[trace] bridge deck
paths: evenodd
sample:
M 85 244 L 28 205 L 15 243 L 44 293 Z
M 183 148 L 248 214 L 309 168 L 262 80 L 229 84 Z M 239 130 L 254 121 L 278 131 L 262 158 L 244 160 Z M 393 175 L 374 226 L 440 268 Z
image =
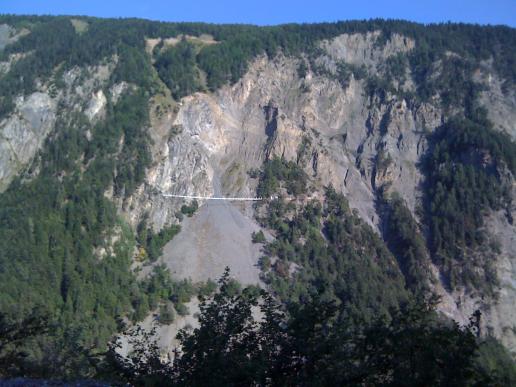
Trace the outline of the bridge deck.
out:
M 237 201 L 260 201 L 264 200 L 264 198 L 258 197 L 209 197 L 201 196 L 185 195 L 165 194 L 161 194 L 165 197 L 179 198 L 188 199 L 209 200 L 216 200 Z

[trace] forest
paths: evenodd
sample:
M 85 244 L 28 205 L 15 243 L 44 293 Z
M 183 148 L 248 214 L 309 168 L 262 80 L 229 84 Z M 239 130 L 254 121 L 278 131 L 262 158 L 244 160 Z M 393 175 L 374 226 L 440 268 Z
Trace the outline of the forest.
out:
M 463 284 L 491 295 L 497 283 L 496 275 L 489 261 L 497 251 L 496 243 L 483 228 L 486 210 L 502 210 L 511 205 L 510 191 L 512 183 L 506 171 L 513 175 L 516 171 L 516 145 L 506 134 L 495 131 L 485 117 L 484 111 L 476 120 L 468 119 L 452 119 L 431 135 L 432 147 L 424 162 L 424 168 L 428 176 L 426 191 L 427 199 L 427 215 L 431 230 L 430 247 L 436 262 L 443 267 L 451 288 Z M 513 221 L 510 215 L 510 211 L 506 211 L 509 223 Z M 471 253 L 480 249 L 482 254 Z
M 467 327 L 445 323 L 435 312 L 433 303 L 414 302 L 393 313 L 391 320 L 377 319 L 357 326 L 346 319 L 339 319 L 339 305 L 321 295 L 315 295 L 301 303 L 290 304 L 285 312 L 273 297 L 265 291 L 257 294 L 248 287 L 236 293 L 230 283 L 230 273 L 228 268 L 219 282 L 217 291 L 211 298 L 202 300 L 199 328 L 192 331 L 180 330 L 181 350 L 176 351 L 176 360 L 172 366 L 160 363 L 158 348 L 134 335 L 137 350 L 129 359 L 118 356 L 112 346 L 104 360 L 104 372 L 134 385 L 204 386 L 276 386 L 293 385 L 297 386 L 358 385 L 407 386 L 421 385 L 486 386 L 510 385 L 516 381 L 516 367 L 510 363 L 498 363 L 498 367 L 489 367 L 479 361 L 479 356 L 503 354 L 503 348 L 493 342 L 477 340 L 477 336 L 480 314 L 473 314 Z M 257 321 L 253 315 L 252 308 L 259 308 L 264 317 Z

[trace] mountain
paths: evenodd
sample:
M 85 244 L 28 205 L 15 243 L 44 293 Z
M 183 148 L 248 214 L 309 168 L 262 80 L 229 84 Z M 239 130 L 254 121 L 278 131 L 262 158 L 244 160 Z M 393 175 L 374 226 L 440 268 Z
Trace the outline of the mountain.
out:
M 24 340 L 27 369 L 40 374 L 69 376 L 90 374 L 87 352 L 102 351 L 114 334 L 133 324 L 156 327 L 165 353 L 178 329 L 195 322 L 197 296 L 212 290 L 227 265 L 238 283 L 266 288 L 283 304 L 302 303 L 315 294 L 338 302 L 340 318 L 369 322 L 417 299 L 439 295 L 438 311 L 444 316 L 466 325 L 475 311 L 480 310 L 479 337 L 499 340 L 508 351 L 516 351 L 516 228 L 514 224 L 516 189 L 516 30 L 507 27 L 454 24 L 423 25 L 402 21 L 377 20 L 269 27 L 152 22 L 138 19 L 111 20 L 82 17 L 31 17 L 5 15 L 0 17 L 0 307 L 4 321 L 16 322 L 42 315 L 52 323 L 51 332 Z M 233 202 L 177 199 L 162 194 L 208 197 L 260 197 L 262 202 Z

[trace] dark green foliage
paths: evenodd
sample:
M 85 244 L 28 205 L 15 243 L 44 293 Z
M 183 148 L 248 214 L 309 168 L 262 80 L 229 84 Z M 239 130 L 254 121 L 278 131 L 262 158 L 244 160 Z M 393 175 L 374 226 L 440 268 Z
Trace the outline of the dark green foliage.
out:
M 385 100 L 391 92 L 400 94 L 393 81 L 404 79 L 407 62 L 417 88 L 417 95 L 403 95 L 409 104 L 440 95 L 443 105 L 476 121 L 452 121 L 431 137 L 432 148 L 426 164 L 430 251 L 453 288 L 462 283 L 478 289 L 490 289 L 497 281 L 485 250 L 481 260 L 474 252 L 489 248 L 490 238 L 481 231 L 483 211 L 506 206 L 506 190 L 516 169 L 515 144 L 477 118 L 475 99 L 479 90 L 471 76 L 482 60 L 491 60 L 506 89 L 512 89 L 516 80 L 515 29 L 448 24 L 424 26 L 400 21 L 345 22 L 298 26 L 259 27 L 242 25 L 220 26 L 196 23 L 160 23 L 135 19 L 119 20 L 80 18 L 88 23 L 88 30 L 77 35 L 68 17 L 24 17 L 1 15 L 0 22 L 32 31 L 0 52 L 2 62 L 12 54 L 25 53 L 0 80 L 0 119 L 12 110 L 15 97 L 36 91 L 36 80 L 51 84 L 49 92 L 55 97 L 64 85 L 63 74 L 74 66 L 92 65 L 117 57 L 117 66 L 105 89 L 122 80 L 138 86 L 112 106 L 108 101 L 105 120 L 92 127 L 82 115 L 60 116 L 53 133 L 32 167 L 0 196 L 0 309 L 10 321 L 29 321 L 33 308 L 41 308 L 54 325 L 52 331 L 22 339 L 15 344 L 24 358 L 16 358 L 17 366 L 37 375 L 90 375 L 90 353 L 101 350 L 114 332 L 122 328 L 122 318 L 141 319 L 161 305 L 173 304 L 180 315 L 196 289 L 188 282 L 175 283 L 162 266 L 140 285 L 129 270 L 135 241 L 130 229 L 117 217 L 115 205 L 104 194 L 113 187 L 116 198 L 124 201 L 142 182 L 150 162 L 149 141 L 143 129 L 148 122 L 148 98 L 156 92 L 156 71 L 177 99 L 203 88 L 204 76 L 209 90 L 238 81 L 247 69 L 248 62 L 260 54 L 314 57 L 321 39 L 329 39 L 340 34 L 381 30 L 379 46 L 395 32 L 416 40 L 415 49 L 406 55 L 390 57 L 380 78 L 366 73 L 364 69 L 341 63 L 336 74 L 344 87 L 351 77 L 366 78 L 367 94 Z M 236 367 L 225 375 L 216 372 L 213 381 L 241 383 L 252 379 L 263 385 L 270 379 L 293 384 L 335 384 L 335 380 L 368 383 L 460 384 L 454 378 L 475 380 L 467 362 L 474 349 L 469 336 L 458 327 L 440 327 L 439 333 L 400 318 L 393 310 L 411 299 L 394 259 L 378 237 L 351 212 L 343 198 L 329 190 L 324 207 L 312 202 L 302 207 L 276 200 L 270 201 L 263 224 L 274 231 L 277 240 L 267 246 L 261 265 L 272 288 L 283 301 L 306 301 L 292 317 L 291 332 L 287 333 L 270 303 L 266 304 L 267 318 L 257 334 L 249 330 L 248 302 L 256 302 L 255 290 L 244 297 L 237 283 L 228 283 L 219 307 L 228 302 L 243 308 L 234 324 L 226 315 L 220 322 L 224 332 L 242 332 L 237 341 L 217 342 L 217 350 L 230 349 L 228 363 L 214 355 L 208 359 L 208 367 L 244 364 L 243 370 Z M 424 273 L 420 269 L 422 247 L 416 226 L 401 203 L 390 202 L 388 234 L 397 244 L 390 247 L 399 261 L 409 289 L 418 293 Z M 375 316 L 389 316 L 399 325 L 383 326 L 365 336 L 374 338 L 373 344 L 363 341 L 354 347 L 372 345 L 380 355 L 375 363 L 366 363 L 369 375 L 340 373 L 359 365 L 340 344 L 358 340 L 360 336 L 325 335 L 336 318 L 352 331 L 358 321 L 373 321 Z M 269 197 L 284 191 L 298 197 L 307 191 L 307 178 L 298 164 L 277 159 L 268 160 L 259 176 L 258 196 Z M 218 44 L 192 47 L 185 39 L 172 48 L 155 52 L 155 69 L 145 49 L 145 38 L 163 38 L 210 33 Z M 138 242 L 152 261 L 159 257 L 163 246 L 179 230 L 173 226 L 153 235 L 144 224 L 138 232 Z M 413 348 L 421 361 L 416 368 L 399 348 Z M 180 209 L 190 217 L 199 205 L 195 202 Z M 303 58 L 297 72 L 303 78 L 309 69 Z M 214 291 L 212 283 L 199 291 L 206 295 Z M 499 351 L 488 346 L 489 357 L 498 358 Z M 310 145 L 305 142 L 299 153 L 299 162 Z M 287 364 L 273 365 L 276 358 L 286 358 Z M 309 303 L 320 292 L 323 303 Z M 435 370 L 437 362 L 454 367 Z M 415 337 L 420 336 L 425 348 L 420 347 Z M 163 366 L 158 376 L 170 371 Z M 336 299 L 338 312 L 330 303 Z M 288 369 L 290 359 L 296 367 Z M 225 311 L 240 312 L 232 307 Z
M 217 288 L 217 284 L 213 281 L 210 279 L 204 284 L 203 284 L 199 287 L 198 294 L 201 297 L 207 298 L 213 295 Z
M 136 27 L 135 23 L 124 21 L 119 23 L 96 19 L 88 19 L 89 23 L 88 31 L 82 34 L 76 34 L 69 18 L 61 17 L 50 18 L 41 18 L 29 26 L 31 33 L 23 37 L 16 42 L 6 47 L 0 54 L 1 59 L 6 59 L 9 54 L 18 53 L 30 53 L 16 63 L 6 76 L 0 77 L 0 117 L 12 109 L 13 97 L 20 93 L 27 94 L 35 90 L 35 79 L 47 80 L 59 65 L 61 73 L 75 66 L 92 65 L 115 54 L 119 55 L 118 66 L 113 77 L 112 82 L 124 80 L 135 83 L 146 87 L 150 85 L 150 61 L 144 50 L 144 42 L 143 37 Z M 1 16 L 0 19 L 13 19 L 12 17 Z
M 392 163 L 392 159 L 390 155 L 383 148 L 378 151 L 376 158 L 375 163 L 376 174 L 379 175 L 385 172 Z M 387 119 L 389 118 L 387 113 L 382 120 L 381 127 L 383 126 L 383 122 Z
M 497 379 L 500 380 L 500 385 L 507 386 L 511 386 L 516 385 L 516 364 L 513 360 L 512 356 L 504 346 L 493 337 L 488 336 L 480 343 L 479 350 L 479 356 L 477 361 L 480 368 L 484 369 L 486 373 L 492 374 L 496 375 Z
M 1 55 L 6 58 L 8 54 L 18 52 L 27 52 L 31 50 L 36 50 L 33 54 L 26 57 L 18 62 L 8 74 L 0 79 L 0 91 L 2 98 L 0 116 L 7 112 L 11 109 L 12 98 L 20 93 L 26 94 L 32 91 L 34 86 L 35 77 L 48 77 L 53 69 L 69 54 L 68 50 L 73 43 L 76 35 L 72 25 L 68 20 L 55 18 L 45 23 L 38 24 L 33 27 L 32 32 L 15 43 L 6 47 Z
M 162 228 L 158 233 L 154 233 L 151 229 L 147 227 L 146 219 L 143 219 L 137 227 L 137 241 L 140 247 L 144 249 L 148 259 L 152 262 L 156 261 L 162 254 L 163 248 L 181 229 L 179 225 L 174 225 Z
M 386 68 L 386 74 L 387 78 L 391 81 L 395 80 L 401 83 L 405 82 L 406 76 L 406 70 L 409 63 L 407 57 L 403 54 L 399 54 L 388 57 L 385 64 Z
M 277 193 L 281 187 L 285 188 L 288 194 L 295 195 L 306 193 L 307 178 L 305 173 L 302 168 L 292 161 L 286 161 L 281 158 L 275 157 L 274 159 L 268 160 L 264 163 L 263 170 L 260 174 L 259 178 L 260 178 L 257 190 L 257 196 L 265 198 Z
M 276 232 L 276 240 L 266 245 L 265 251 L 269 257 L 277 257 L 271 271 L 265 273 L 265 279 L 281 300 L 299 302 L 312 295 L 323 292 L 324 296 L 338 301 L 342 306 L 342 311 L 346 316 L 358 319 L 367 319 L 383 314 L 388 315 L 390 307 L 396 307 L 408 300 L 409 295 L 404 289 L 405 284 L 394 258 L 373 230 L 352 213 L 345 198 L 332 189 L 328 189 L 323 207 L 317 202 L 309 203 L 296 211 L 295 216 L 289 216 L 289 208 L 279 200 L 272 201 L 269 205 L 267 217 L 261 221 Z M 291 264 L 298 268 L 290 275 Z
M 420 234 L 418 226 L 410 211 L 401 197 L 396 193 L 387 198 L 382 198 L 383 214 L 383 232 L 387 245 L 398 261 L 401 270 L 404 276 L 407 287 L 416 295 L 426 295 L 429 291 L 429 281 L 431 277 L 429 266 L 429 262 L 426 258 L 428 255 L 424 238 Z
M 24 359 L 27 355 L 24 351 L 21 345 L 29 338 L 40 337 L 46 335 L 51 327 L 48 317 L 35 311 L 25 318 L 13 320 L 0 312 L 0 378 L 4 378 L 17 375 L 29 371 L 24 368 Z
M 372 75 L 367 78 L 365 88 L 366 94 L 371 98 L 374 96 L 378 96 L 381 103 L 385 103 L 389 93 L 395 94 L 397 92 L 389 79 L 377 76 L 378 75 Z
M 138 92 L 121 99 L 117 104 L 112 120 L 106 120 L 104 127 L 99 129 L 102 130 L 109 125 L 109 130 L 117 131 L 124 134 L 124 140 L 122 150 L 117 160 L 115 182 L 115 193 L 120 196 L 130 196 L 145 177 L 145 169 L 150 163 L 151 159 L 148 147 L 148 135 L 142 126 L 148 122 L 148 104 L 147 99 L 142 92 Z M 90 155 L 95 155 L 95 150 L 88 149 Z M 99 144 L 94 141 L 95 146 Z
M 260 268 L 262 271 L 263 272 L 267 272 L 271 267 L 271 259 L 267 256 L 261 256 L 258 263 Z
M 148 158 L 147 139 L 141 128 L 146 124 L 146 101 L 139 92 L 124 96 L 116 106 L 108 106 L 106 120 L 92 127 L 80 116 L 72 116 L 70 121 L 59 120 L 55 131 L 37 161 L 40 172 L 36 177 L 23 183 L 21 178 L 13 182 L 7 191 L 0 196 L 0 308 L 7 316 L 24 318 L 37 306 L 56 321 L 56 327 L 47 335 L 20 344 L 27 354 L 25 361 L 36 366 L 43 360 L 52 365 L 35 371 L 65 376 L 69 374 L 88 374 L 90 367 L 86 359 L 89 349 L 103 348 L 118 327 L 118 316 L 143 316 L 146 312 L 139 288 L 129 268 L 133 252 L 134 240 L 131 230 L 117 218 L 115 205 L 103 194 L 113 184 L 119 194 L 127 193 L 141 183 Z M 122 135 L 124 155 L 117 158 L 118 149 Z M 84 132 L 91 130 L 92 140 L 87 142 Z M 118 241 L 110 245 L 111 236 L 116 235 Z
M 184 39 L 172 47 L 168 48 L 158 55 L 155 64 L 157 70 L 160 77 L 171 91 L 174 98 L 178 99 L 184 96 L 189 95 L 198 90 L 200 86 L 199 73 L 196 66 L 196 56 L 195 47 Z
M 442 106 L 446 112 L 453 108 L 459 108 L 466 114 L 470 113 L 480 88 L 479 84 L 475 83 L 472 78 L 474 69 L 479 66 L 473 61 L 452 55 L 448 56 L 444 55 L 441 60 L 439 68 L 435 77 L 431 75 L 434 70 L 434 64 L 431 62 L 424 62 L 427 58 L 422 53 L 418 53 L 411 56 L 413 72 L 413 77 L 416 83 L 418 96 L 421 100 L 425 100 L 440 92 Z
M 514 31 L 507 27 L 490 27 L 484 30 L 476 29 L 474 25 L 454 24 L 450 23 L 426 26 L 424 33 L 421 28 L 402 23 L 394 27 L 390 26 L 383 30 L 382 38 L 386 39 L 394 32 L 415 39 L 415 48 L 408 56 L 410 67 L 417 89 L 417 96 L 424 101 L 438 91 L 443 94 L 443 107 L 448 108 L 452 103 L 455 107 L 468 109 L 471 102 L 476 86 L 471 78 L 473 70 L 482 59 L 497 58 L 500 62 L 494 65 L 501 77 L 505 79 L 508 87 L 516 82 L 516 73 L 514 64 L 516 59 L 516 53 L 504 51 L 506 44 L 514 44 L 516 37 Z M 395 75 L 401 67 L 398 59 L 392 58 L 388 65 L 390 74 Z M 441 59 L 441 67 L 436 79 L 431 76 L 435 68 L 434 63 Z
M 194 199 L 191 203 L 190 205 L 182 205 L 181 209 L 181 213 L 188 216 L 188 217 L 192 217 L 194 215 L 198 208 L 199 207 L 198 204 L 197 200 Z
M 179 303 L 175 305 L 177 312 L 180 316 L 185 316 L 189 314 L 189 310 L 183 303 Z
M 474 324 L 463 327 L 438 320 L 433 304 L 413 304 L 394 314 L 389 322 L 381 319 L 356 327 L 347 320 L 339 320 L 336 303 L 316 297 L 301 304 L 295 304 L 285 313 L 265 291 L 260 292 L 261 297 L 247 289 L 235 294 L 228 291 L 229 275 L 227 271 L 220 281 L 220 289 L 212 299 L 201 302 L 200 326 L 191 332 L 183 330 L 178 336 L 182 346 L 172 367 L 166 368 L 154 359 L 159 359 L 159 353 L 155 345 L 145 346 L 144 338 L 135 342 L 137 350 L 130 363 L 115 355 L 111 365 L 112 369 L 123 375 L 128 383 L 191 386 L 324 386 L 333 385 L 434 386 L 480 386 L 501 385 L 502 379 L 477 366 L 478 345 L 474 333 Z M 258 321 L 253 318 L 252 308 L 258 306 L 263 317 Z
M 507 175 L 507 170 L 513 174 L 516 170 L 516 145 L 507 135 L 494 131 L 486 121 L 475 122 L 465 119 L 454 119 L 438 130 L 431 139 L 433 145 L 424 164 L 427 175 L 426 191 L 428 220 L 430 225 L 430 246 L 435 262 L 440 266 L 452 289 L 463 284 L 472 289 L 481 290 L 489 294 L 497 283 L 496 275 L 489 259 L 496 250 L 490 244 L 489 235 L 482 231 L 483 219 L 485 211 L 503 209 L 510 197 L 508 191 L 511 179 Z M 482 254 L 475 253 L 482 248 Z
M 343 88 L 347 88 L 352 74 L 356 80 L 364 79 L 367 75 L 367 70 L 363 66 L 361 67 L 343 62 L 339 62 L 337 65 L 337 78 Z
M 262 230 L 260 230 L 260 231 L 252 233 L 252 242 L 255 243 L 262 243 L 266 242 L 265 236 Z
M 287 345 L 283 344 L 280 358 L 287 359 L 287 365 L 283 365 L 283 374 L 292 385 L 329 385 L 337 382 L 338 385 L 379 385 L 390 386 L 445 385 L 467 386 L 474 385 L 489 385 L 494 382 L 493 377 L 479 369 L 475 363 L 478 347 L 473 332 L 473 326 L 461 327 L 455 324 L 447 324 L 438 319 L 431 304 L 415 304 L 404 307 L 399 311 L 393 312 L 391 321 L 376 318 L 372 323 L 356 326 L 348 321 L 337 320 L 337 308 L 330 302 L 315 299 L 302 306 L 298 306 L 290 312 L 292 316 L 288 323 L 288 336 Z
M 173 280 L 169 271 L 164 265 L 158 265 L 154 267 L 153 274 L 141 282 L 140 286 L 142 294 L 143 306 L 141 307 L 142 313 L 146 313 L 150 310 L 154 310 L 158 307 L 160 302 L 169 301 L 173 303 L 177 312 L 181 315 L 184 308 L 183 304 L 189 301 L 198 291 L 191 282 L 186 280 L 178 281 Z M 146 316 L 144 315 L 137 318 L 136 320 Z
M 128 343 L 132 346 L 132 351 L 126 356 L 121 355 L 118 350 L 123 346 L 119 338 L 109 344 L 109 349 L 101 355 L 100 361 L 97 367 L 98 373 L 105 380 L 112 380 L 114 385 L 122 384 L 136 386 L 166 386 L 173 385 L 169 377 L 173 374 L 173 370 L 170 365 L 161 361 L 160 350 L 155 338 L 155 330 L 146 331 L 139 326 L 128 330 L 123 333 L 128 337 Z
M 253 353 L 257 350 L 249 348 L 256 336 L 253 332 L 255 325 L 252 316 L 252 306 L 257 305 L 257 298 L 246 293 L 234 293 L 227 269 L 220 282 L 220 291 L 215 294 L 212 302 L 202 302 L 200 306 L 200 326 L 191 334 L 185 331 L 181 331 L 178 336 L 182 343 L 181 355 L 174 365 L 177 369 L 178 378 L 177 383 L 181 385 L 199 386 L 216 385 L 252 385 L 254 373 Z
M 159 322 L 162 324 L 172 324 L 175 318 L 175 311 L 172 304 L 168 302 L 163 305 L 161 305 L 159 312 Z
M 301 60 L 297 68 L 297 73 L 299 78 L 303 79 L 307 75 L 308 69 L 305 60 Z
M 119 82 L 123 81 L 132 83 L 141 86 L 146 89 L 152 88 L 152 67 L 148 56 L 142 48 L 124 44 L 119 47 L 118 52 L 119 57 L 117 66 L 112 77 L 111 82 Z
M 396 386 L 433 385 L 444 385 L 463 386 L 496 384 L 491 376 L 482 372 L 477 366 L 475 362 L 478 351 L 478 345 L 475 338 L 473 325 L 462 327 L 455 323 L 446 323 L 439 321 L 429 305 L 417 305 L 396 313 L 389 324 L 378 322 L 366 328 L 362 345 L 366 352 L 372 355 L 368 360 L 372 371 L 365 376 L 366 384 L 376 385 L 380 384 Z M 387 384 L 383 378 L 387 375 Z
M 29 18 L 6 15 L 0 17 L 0 21 L 30 28 L 32 33 L 4 48 L 3 57 L 11 53 L 34 51 L 34 55 L 30 55 L 18 62 L 7 76 L 0 78 L 2 114 L 12 109 L 12 97 L 22 89 L 25 94 L 34 89 L 34 77 L 48 77 L 60 63 L 69 68 L 74 65 L 92 64 L 103 58 L 117 54 L 120 58 L 115 79 L 125 79 L 142 85 L 149 83 L 150 62 L 144 51 L 144 37 L 160 38 L 175 37 L 181 34 L 195 35 L 210 34 L 220 43 L 201 47 L 198 53 L 185 41 L 159 55 L 157 63 L 158 71 L 173 92 L 176 98 L 199 89 L 198 67 L 206 74 L 208 86 L 212 91 L 229 82 L 234 83 L 247 71 L 248 62 L 260 54 L 267 54 L 270 58 L 281 51 L 287 55 L 310 54 L 319 51 L 318 42 L 322 39 L 329 39 L 343 33 L 362 33 L 378 30 L 383 31 L 376 44 L 383 45 L 394 32 L 415 40 L 415 48 L 407 57 L 418 88 L 417 95 L 422 99 L 427 99 L 438 91 L 444 92 L 443 103 L 460 103 L 473 91 L 474 85 L 468 78 L 475 64 L 483 60 L 492 58 L 496 70 L 505 81 L 505 89 L 512 87 L 516 81 L 515 56 L 516 32 L 508 27 L 477 26 L 458 24 L 423 25 L 396 20 L 388 21 L 383 20 L 357 21 L 304 25 L 285 25 L 273 27 L 260 27 L 245 25 L 230 25 L 220 26 L 197 23 L 161 23 L 135 19 L 118 20 L 82 18 L 89 26 L 85 33 L 77 34 L 67 17 L 49 17 Z M 403 59 L 399 56 L 391 58 L 387 64 L 387 77 L 402 76 Z M 434 63 L 442 59 L 442 73 L 435 82 L 431 75 Z M 391 82 L 382 85 L 375 81 L 368 88 L 378 87 L 381 94 Z M 357 79 L 366 76 L 362 70 L 354 68 L 353 73 Z M 345 81 L 349 74 L 348 70 L 341 72 L 340 77 Z M 460 57 L 450 56 L 449 52 L 457 53 Z M 301 69 L 300 76 L 307 70 Z

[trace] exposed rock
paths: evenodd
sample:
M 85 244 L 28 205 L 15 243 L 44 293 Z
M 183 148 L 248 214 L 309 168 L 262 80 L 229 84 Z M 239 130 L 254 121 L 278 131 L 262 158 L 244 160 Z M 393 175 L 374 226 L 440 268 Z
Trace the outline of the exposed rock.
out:
M 325 187 L 331 185 L 346 196 L 352 208 L 377 231 L 379 219 L 375 200 L 380 189 L 399 193 L 417 219 L 417 208 L 421 203 L 423 177 L 418 165 L 428 146 L 425 136 L 443 123 L 443 114 L 438 97 L 425 103 L 409 103 L 400 96 L 387 93 L 383 97 L 365 94 L 365 80 L 357 80 L 353 75 L 345 85 L 330 75 L 319 75 L 310 70 L 302 80 L 298 75 L 299 59 L 278 56 L 273 59 L 259 57 L 251 63 L 247 72 L 236 84 L 224 87 L 215 93 L 196 93 L 176 103 L 167 93 L 152 98 L 150 128 L 152 163 L 146 174 L 145 181 L 130 198 L 119 203 L 119 208 L 134 227 L 146 215 L 155 231 L 179 221 L 176 215 L 185 201 L 164 197 L 162 193 L 203 196 L 254 196 L 257 182 L 246 172 L 261 167 L 266 159 L 276 156 L 298 163 L 310 177 L 311 197 L 321 197 Z M 118 60 L 113 57 L 96 66 L 69 69 L 63 76 L 65 87 L 53 98 L 46 92 L 47 84 L 26 98 L 17 98 L 15 111 L 0 123 L 0 192 L 30 162 L 55 124 L 58 102 L 71 112 L 83 112 L 92 121 L 101 119 L 108 99 L 115 104 L 128 88 L 135 87 L 124 82 L 113 85 L 106 96 L 103 90 Z M 183 221 L 182 230 L 165 248 L 159 262 L 166 264 L 176 278 L 190 278 L 194 281 L 219 278 L 225 266 L 230 266 L 236 278 L 247 285 L 259 282 L 259 271 L 256 265 L 260 254 L 260 245 L 251 243 L 251 233 L 260 229 L 253 219 L 253 208 L 249 205 L 238 206 L 222 202 L 202 203 L 196 215 Z M 440 281 L 438 270 L 434 270 L 437 292 L 442 295 L 441 310 L 463 323 L 477 307 L 485 314 L 485 330 L 490 330 L 510 348 L 516 348 L 516 316 L 514 311 L 516 267 L 516 230 L 501 217 L 493 215 L 488 225 L 499 236 L 502 252 L 496 265 L 501 282 L 499 301 L 490 307 L 484 301 L 464 292 L 447 293 Z M 414 40 L 395 34 L 380 45 L 380 32 L 371 32 L 366 34 L 345 34 L 320 44 L 326 53 L 320 59 L 328 69 L 335 69 L 339 62 L 365 66 L 369 71 L 380 71 L 387 58 L 414 49 Z M 516 139 L 516 99 L 514 91 L 505 87 L 492 71 L 492 64 L 486 62 L 478 72 L 476 80 L 486 86 L 479 101 L 487 107 L 496 129 L 506 131 Z M 0 26 L 0 45 L 13 33 Z M 160 41 L 147 40 L 149 50 Z M 10 64 L 1 64 L 0 70 L 8 71 Z M 403 87 L 411 87 L 409 80 Z
M 61 90 L 62 96 L 67 107 L 76 110 L 82 110 L 85 101 L 87 101 L 86 109 L 90 103 L 97 104 L 106 98 L 101 88 L 107 83 L 119 59 L 115 56 L 112 57 L 103 59 L 100 64 L 83 68 L 79 67 L 75 67 L 68 70 L 63 74 L 63 80 L 66 86 L 65 90 Z M 94 102 L 91 101 L 93 97 Z
M 222 194 L 234 196 L 252 196 L 254 183 L 246 173 L 249 169 L 260 167 L 265 158 L 274 155 L 297 161 L 299 147 L 304 138 L 309 139 L 312 157 L 317 158 L 303 165 L 320 189 L 330 184 L 346 195 L 351 204 L 369 224 L 376 225 L 374 176 L 375 160 L 380 147 L 388 148 L 392 161 L 390 183 L 414 209 L 418 196 L 416 189 L 422 177 L 415 165 L 425 148 L 423 129 L 430 130 L 440 123 L 440 111 L 430 105 L 421 105 L 415 112 L 408 108 L 405 102 L 392 97 L 386 105 L 374 100 L 371 109 L 364 93 L 363 82 L 352 79 L 345 90 L 337 81 L 314 75 L 303 81 L 297 78 L 297 60 L 281 57 L 274 60 L 258 59 L 251 65 L 247 74 L 234 86 L 224 88 L 214 95 L 199 93 L 183 99 L 176 117 L 170 113 L 158 127 L 168 127 L 169 138 L 164 134 L 161 138 L 160 147 L 153 152 L 156 163 L 149 171 L 146 183 L 147 188 L 138 192 L 132 200 L 135 208 L 130 217 L 135 225 L 142 209 L 149 212 L 156 229 L 175 221 L 174 215 L 178 208 L 177 204 L 165 202 L 158 192 L 208 196 L 212 194 L 214 171 L 218 171 L 223 182 L 234 181 L 222 186 Z M 173 128 L 181 127 L 181 133 L 172 135 Z M 302 82 L 308 83 L 309 92 L 302 89 Z
M 68 113 L 75 111 L 82 111 L 83 106 L 87 106 L 85 113 L 91 120 L 100 118 L 106 102 L 106 98 L 101 88 L 110 77 L 116 63 L 115 57 L 96 66 L 90 66 L 83 69 L 76 67 L 63 73 L 64 89 L 55 90 L 54 96 L 49 85 L 39 82 L 38 91 L 26 96 L 19 96 L 16 100 L 15 110 L 0 122 L 0 192 L 5 191 L 12 179 L 30 163 L 54 127 L 58 113 L 58 105 L 61 105 L 61 112 Z
M 126 90 L 130 88 L 130 86 L 127 82 L 123 81 L 121 82 L 116 84 L 111 87 L 110 92 L 111 101 L 115 104 L 116 104 L 121 96 Z
M 13 32 L 13 30 L 9 25 L 5 24 L 1 24 L 0 27 L 0 49 L 2 49 L 8 44 L 9 44 L 11 36 Z
M 17 53 L 9 55 L 8 60 L 3 62 L 0 62 L 0 75 L 8 73 L 13 65 L 19 60 L 30 54 L 22 53 Z
M 0 122 L 0 192 L 6 189 L 10 182 L 18 172 L 30 162 L 39 148 L 41 147 L 46 137 L 53 128 L 56 118 L 56 103 L 50 98 L 48 94 L 36 92 L 26 98 L 20 97 L 16 102 L 16 110 L 12 115 Z
M 483 83 L 487 87 L 480 93 L 480 104 L 486 108 L 488 112 L 488 118 L 494 125 L 495 129 L 506 132 L 516 141 L 516 92 L 514 87 L 506 86 L 504 87 L 499 78 L 489 70 L 479 81 Z
M 508 223 L 505 215 L 502 211 L 491 216 L 487 223 L 488 228 L 496 238 L 500 244 L 501 253 L 496 264 L 497 273 L 500 281 L 500 290 L 497 302 L 489 306 L 484 321 L 485 325 L 485 329 L 496 337 L 501 337 L 503 343 L 512 350 L 516 349 L 516 310 L 515 306 L 516 294 L 516 225 Z M 513 216 L 516 215 L 516 211 L 513 210 Z
M 7 45 L 12 43 L 16 41 L 21 37 L 30 33 L 28 29 L 23 28 L 18 31 L 14 28 L 6 24 L 0 24 L 0 51 Z
M 92 94 L 92 96 L 84 113 L 88 118 L 91 121 L 98 117 L 97 116 L 101 115 L 107 102 L 107 100 L 102 90 L 98 90 L 98 91 Z
M 444 290 L 441 284 L 437 283 L 435 288 L 436 292 L 441 298 L 439 308 L 444 314 L 465 325 L 474 312 L 479 309 L 482 313 L 481 324 L 481 334 L 489 334 L 499 338 L 512 352 L 516 347 L 516 310 L 513 305 L 516 299 L 516 227 L 508 223 L 504 211 L 492 214 L 488 217 L 486 226 L 496 238 L 500 245 L 501 253 L 494 263 L 500 283 L 500 288 L 496 300 L 486 299 L 468 294 L 462 289 L 450 293 Z
M 72 18 L 70 21 L 75 30 L 77 34 L 81 34 L 85 33 L 88 29 L 89 25 L 88 22 L 85 21 L 80 19 L 76 19 Z
M 333 59 L 342 60 L 348 63 L 356 65 L 365 65 L 371 68 L 376 68 L 390 56 L 411 51 L 415 46 L 414 40 L 396 33 L 391 35 L 384 43 L 378 43 L 378 39 L 380 38 L 382 33 L 379 31 L 375 31 L 364 34 L 359 33 L 351 34 L 343 34 L 329 41 L 323 41 L 321 45 Z

